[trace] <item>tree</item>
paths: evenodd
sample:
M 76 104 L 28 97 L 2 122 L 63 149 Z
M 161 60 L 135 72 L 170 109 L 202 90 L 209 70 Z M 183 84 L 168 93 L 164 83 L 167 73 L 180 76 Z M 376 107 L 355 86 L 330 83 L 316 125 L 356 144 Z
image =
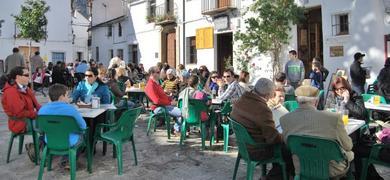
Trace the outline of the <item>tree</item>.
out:
M 235 35 L 235 41 L 239 44 L 235 54 L 239 54 L 237 61 L 240 67 L 247 67 L 250 59 L 263 53 L 271 54 L 272 60 L 273 75 L 281 71 L 280 54 L 284 45 L 288 44 L 290 37 L 289 33 L 291 29 L 291 25 L 297 23 L 304 18 L 304 12 L 302 7 L 298 7 L 294 2 L 294 0 L 256 0 L 244 14 L 245 16 L 249 12 L 250 17 L 244 20 L 246 27 L 245 32 L 238 31 Z
M 50 9 L 46 4 L 45 0 L 27 0 L 21 7 L 21 11 L 19 15 L 12 15 L 15 19 L 15 25 L 19 28 L 20 32 L 16 37 L 24 38 L 29 40 L 29 56 L 26 62 L 27 67 L 30 69 L 30 75 L 31 73 L 31 66 L 30 62 L 31 54 L 31 45 L 32 41 L 38 42 L 43 39 L 47 40 L 47 25 L 48 21 L 45 15 Z

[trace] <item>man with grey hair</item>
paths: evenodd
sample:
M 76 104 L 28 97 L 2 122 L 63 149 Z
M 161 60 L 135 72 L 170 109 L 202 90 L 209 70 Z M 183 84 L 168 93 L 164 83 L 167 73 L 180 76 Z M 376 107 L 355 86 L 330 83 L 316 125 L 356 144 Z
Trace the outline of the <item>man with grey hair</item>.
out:
M 253 91 L 245 92 L 237 102 L 233 106 L 231 117 L 243 126 L 244 126 L 255 142 L 259 143 L 280 144 L 283 142 L 281 135 L 276 128 L 271 111 L 267 105 L 268 100 L 273 97 L 275 88 L 274 84 L 270 79 L 262 78 L 257 81 Z M 261 160 L 273 157 L 273 151 L 272 147 L 264 149 L 259 149 L 252 146 L 247 146 L 248 150 L 251 160 Z
M 321 137 L 335 140 L 339 143 L 342 150 L 347 155 L 348 162 L 340 161 L 342 162 L 331 161 L 329 165 L 329 172 L 330 177 L 337 177 L 345 174 L 348 170 L 350 162 L 353 160 L 354 156 L 352 149 L 353 144 L 345 129 L 340 115 L 331 112 L 319 111 L 316 109 L 318 102 L 318 98 L 319 90 L 316 88 L 309 85 L 305 85 L 298 87 L 295 91 L 295 95 L 297 96 L 297 100 L 299 104 L 299 108 L 292 112 L 285 115 L 280 118 L 280 123 L 283 130 L 283 138 L 286 143 L 288 136 L 293 134 L 297 135 L 307 135 Z M 294 155 L 292 156 L 295 169 L 295 173 L 299 174 L 300 170 L 298 157 Z

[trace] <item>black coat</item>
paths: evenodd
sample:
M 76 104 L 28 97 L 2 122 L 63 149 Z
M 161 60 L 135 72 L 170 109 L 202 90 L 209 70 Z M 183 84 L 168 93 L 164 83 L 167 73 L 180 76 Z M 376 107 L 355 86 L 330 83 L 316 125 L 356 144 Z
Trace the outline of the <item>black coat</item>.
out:
M 361 67 L 361 63 L 355 60 L 352 64 L 350 68 L 350 75 L 352 80 L 352 84 L 363 86 L 366 82 L 366 71 Z
M 345 110 L 346 108 L 349 112 L 349 116 L 352 118 L 363 120 L 365 120 L 367 116 L 367 111 L 364 105 L 364 101 L 362 96 L 360 96 L 353 92 L 351 96 L 349 101 L 345 104 Z
M 388 102 L 390 99 L 390 62 L 389 65 L 384 67 L 380 72 L 377 78 L 378 82 L 378 90 L 379 90 L 378 94 L 385 97 Z

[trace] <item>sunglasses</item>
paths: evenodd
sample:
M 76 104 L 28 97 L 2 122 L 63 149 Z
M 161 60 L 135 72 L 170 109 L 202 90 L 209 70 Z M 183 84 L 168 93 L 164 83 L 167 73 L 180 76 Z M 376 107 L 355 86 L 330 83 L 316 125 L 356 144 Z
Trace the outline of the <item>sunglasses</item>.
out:
M 22 74 L 21 76 L 27 77 L 31 76 L 28 74 Z
M 85 76 L 90 78 L 94 76 L 90 74 L 85 74 Z
M 230 78 L 232 76 L 228 75 L 230 76 L 223 76 L 223 78 Z

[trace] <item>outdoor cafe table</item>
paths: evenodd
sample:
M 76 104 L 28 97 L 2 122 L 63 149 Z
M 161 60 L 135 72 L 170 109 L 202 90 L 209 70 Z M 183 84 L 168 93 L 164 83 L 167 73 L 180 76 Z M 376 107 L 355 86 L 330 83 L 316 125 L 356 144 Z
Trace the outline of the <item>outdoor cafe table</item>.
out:
M 364 103 L 366 109 L 385 112 L 390 112 L 390 104 L 383 104 L 375 105 L 371 103 L 367 102 Z
M 96 122 L 94 121 L 98 116 L 102 114 L 108 110 L 112 110 L 117 108 L 114 105 L 110 104 L 103 104 L 105 105 L 100 105 L 100 107 L 98 108 L 77 108 L 77 109 L 85 120 L 86 120 L 87 124 L 89 124 L 90 129 L 89 133 L 90 143 L 93 143 L 93 138 L 95 130 L 96 124 Z M 111 118 L 113 113 L 113 111 L 110 111 L 109 118 Z M 104 123 L 106 123 L 107 119 L 107 115 L 104 119 L 105 119 Z
M 149 101 L 147 97 L 146 100 L 146 104 L 147 102 L 146 107 L 143 102 L 143 97 L 145 96 L 145 92 L 144 89 L 132 87 L 127 87 L 125 91 L 127 94 L 128 98 L 132 97 L 132 94 L 134 98 L 135 96 L 137 100 L 138 98 L 138 101 L 142 104 L 144 108 L 147 107 L 149 107 Z

